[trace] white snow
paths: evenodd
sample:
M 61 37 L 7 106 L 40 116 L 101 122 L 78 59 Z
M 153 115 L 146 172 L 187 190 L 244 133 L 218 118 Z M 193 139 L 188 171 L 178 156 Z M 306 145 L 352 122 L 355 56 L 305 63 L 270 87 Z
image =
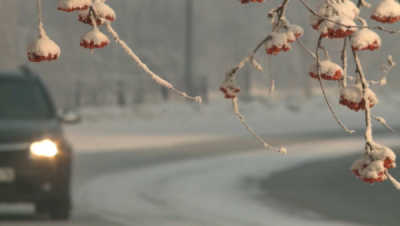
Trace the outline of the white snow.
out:
M 95 0 L 92 5 L 92 6 L 98 17 L 103 18 L 113 18 L 114 21 L 116 19 L 116 15 L 115 11 L 101 0 Z M 86 17 L 89 13 L 89 11 L 88 10 L 84 10 L 79 12 L 79 16 Z
M 355 31 L 357 30 L 356 23 L 352 20 L 345 16 L 332 16 L 327 19 L 329 19 L 336 22 L 337 23 L 334 23 L 328 20 L 324 20 L 319 26 L 319 30 L 321 34 L 324 33 L 328 33 L 328 29 L 331 29 L 336 31 L 341 30 L 345 31 L 349 30 L 351 31 Z M 348 28 L 346 26 L 352 26 Z
M 373 178 L 375 179 L 379 177 L 379 173 L 384 173 L 386 169 L 385 169 L 384 165 L 384 161 L 380 160 L 376 160 L 376 161 L 371 162 L 368 166 L 360 171 L 359 172 L 361 177 L 364 178 Z M 387 179 L 386 176 L 382 175 L 383 179 L 382 177 L 383 180 Z
M 396 156 L 394 152 L 389 148 L 384 146 L 378 145 L 380 144 L 373 143 L 372 146 L 373 146 L 373 150 L 371 154 L 375 160 L 384 160 L 387 158 L 388 158 L 394 161 L 396 160 Z
M 341 89 L 340 94 L 344 96 L 343 97 L 351 102 L 358 103 L 360 103 L 363 97 L 362 85 L 361 84 L 358 84 L 354 85 L 350 85 Z M 373 105 L 376 105 L 378 102 L 376 95 L 371 89 L 367 88 L 365 92 L 365 94 Z
M 283 33 L 273 32 L 269 35 L 271 38 L 265 44 L 266 49 L 269 49 L 275 46 L 282 49 L 283 48 L 286 46 L 290 47 L 290 45 L 288 44 L 286 35 Z
M 373 8 L 371 16 L 381 17 L 396 17 L 400 16 L 400 4 L 394 0 L 383 0 Z
M 336 75 L 334 74 L 339 70 L 343 75 L 343 71 L 342 68 L 338 65 L 334 63 L 329 60 L 324 60 L 320 62 L 320 69 L 321 75 L 332 76 Z M 314 64 L 310 66 L 309 71 L 311 73 L 318 75 L 318 67 L 317 63 L 314 63 Z
M 365 28 L 362 29 L 354 33 L 350 38 L 351 46 L 358 49 L 363 49 L 368 47 L 376 42 L 378 46 L 381 46 L 381 40 L 378 34 L 375 32 L 369 29 Z
M 306 143 L 294 144 L 289 147 L 293 152 L 289 155 L 280 155 L 263 150 L 226 156 L 169 163 L 147 168 L 115 174 L 106 175 L 90 182 L 79 190 L 77 196 L 78 204 L 97 213 L 101 213 L 103 218 L 126 225 L 132 225 L 139 221 L 141 225 L 163 225 L 167 226 L 186 225 L 193 225 L 193 222 L 201 222 L 201 225 L 213 225 L 217 224 L 223 226 L 261 225 L 310 226 L 349 226 L 353 223 L 329 220 L 314 212 L 298 210 L 304 217 L 288 212 L 279 211 L 272 203 L 267 205 L 256 198 L 265 194 L 253 183 L 243 184 L 245 179 L 253 179 L 264 178 L 285 169 L 297 166 L 310 161 L 340 157 L 342 155 L 359 151 L 364 141 L 360 138 L 356 139 L 322 140 L 315 143 Z M 399 144 L 398 139 L 385 139 L 385 143 Z
M 97 28 L 97 26 L 94 26 L 93 29 L 92 29 L 85 34 L 81 39 L 81 42 L 85 41 L 91 43 L 93 40 L 94 44 L 99 45 L 103 43 L 107 43 L 107 45 L 110 41 L 108 37 Z
M 91 6 L 92 4 L 92 0 L 59 0 L 58 7 L 58 8 L 65 9 L 83 8 L 86 6 Z
M 44 36 L 38 38 L 28 45 L 27 50 L 28 54 L 35 54 L 46 57 L 50 55 L 52 56 L 57 55 L 60 57 L 61 51 L 58 45 L 48 37 L 47 36 L 42 37 Z

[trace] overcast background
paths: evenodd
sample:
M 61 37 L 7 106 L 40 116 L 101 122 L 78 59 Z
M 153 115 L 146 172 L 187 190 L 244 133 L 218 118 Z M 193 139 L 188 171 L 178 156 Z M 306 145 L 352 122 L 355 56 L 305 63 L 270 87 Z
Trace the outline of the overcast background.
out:
M 78 22 L 77 14 L 57 11 L 57 0 L 43 0 L 43 10 L 44 26 L 48 34 L 61 48 L 61 57 L 56 62 L 30 63 L 27 58 L 26 48 L 29 42 L 38 37 L 36 1 L 16 0 L 0 0 L 0 70 L 14 70 L 19 64 L 27 64 L 40 74 L 47 84 L 60 107 L 72 107 L 78 104 L 83 105 L 113 105 L 117 103 L 117 95 L 122 92 L 127 105 L 144 102 L 157 102 L 162 100 L 160 87 L 152 82 L 125 53 L 119 46 L 113 43 L 101 50 L 95 50 L 93 56 L 89 51 L 79 46 L 80 37 L 92 27 Z M 191 72 L 195 88 L 205 83 L 209 91 L 216 91 L 223 80 L 225 72 L 249 53 L 270 31 L 270 25 L 267 16 L 268 11 L 281 1 L 268 1 L 263 4 L 254 3 L 243 5 L 235 0 L 192 0 L 192 66 Z M 188 18 L 186 0 L 110 0 L 106 2 L 117 12 L 117 20 L 112 24 L 120 36 L 154 72 L 170 81 L 178 89 L 186 91 L 185 76 L 186 53 L 185 44 L 187 29 L 186 23 Z M 272 59 L 273 65 L 272 70 L 276 80 L 276 88 L 288 94 L 301 93 L 308 90 L 309 85 L 318 85 L 308 77 L 308 67 L 313 63 L 311 57 L 295 42 L 290 52 L 280 54 Z M 383 47 L 377 51 L 363 53 L 361 57 L 368 77 L 378 80 L 380 76 L 380 61 L 386 59 L 388 54 L 392 54 L 395 62 L 399 58 L 400 51 L 397 46 L 398 36 L 379 32 L 383 40 Z M 317 32 L 311 29 L 308 20 L 310 13 L 297 1 L 292 1 L 288 7 L 287 18 L 293 23 L 302 26 L 306 31 L 301 40 L 314 51 L 318 36 Z M 268 72 L 261 73 L 250 67 L 238 72 L 238 84 L 243 85 L 243 74 L 248 74 L 252 80 L 250 94 L 269 89 Z M 343 40 L 324 40 L 334 62 L 340 63 L 339 53 Z M 393 90 L 398 89 L 399 80 L 397 67 L 389 76 L 389 87 Z M 268 70 L 268 58 L 262 49 L 257 55 L 257 60 Z M 368 18 L 370 9 L 364 9 L 363 17 Z M 172 101 L 183 101 L 178 97 L 172 95 Z M 318 1 L 307 0 L 313 6 Z M 350 67 L 349 72 L 353 71 L 355 67 Z M 369 20 L 372 26 L 377 24 Z M 395 25 L 387 28 L 396 29 Z

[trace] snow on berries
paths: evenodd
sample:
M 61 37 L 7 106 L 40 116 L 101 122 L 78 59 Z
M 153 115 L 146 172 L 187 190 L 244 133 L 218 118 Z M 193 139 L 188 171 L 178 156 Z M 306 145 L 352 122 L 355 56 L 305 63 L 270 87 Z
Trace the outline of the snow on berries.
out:
M 370 183 L 381 182 L 388 179 L 387 174 L 388 169 L 395 168 L 396 166 L 395 162 L 396 156 L 393 151 L 389 148 L 379 145 L 375 143 L 370 143 L 371 152 L 365 155 L 359 159 L 354 162 L 350 169 L 356 176 L 366 182 Z
M 57 9 L 63 11 L 70 12 L 78 10 L 88 10 L 89 8 L 92 4 L 92 0 L 59 0 L 58 7 Z
M 250 2 L 257 2 L 261 3 L 265 1 L 266 0 L 238 0 L 242 3 L 240 4 L 246 4 Z
M 370 50 L 372 51 L 378 49 L 381 45 L 381 40 L 378 34 L 371 30 L 366 28 L 363 28 L 352 35 L 350 39 L 352 49 L 355 50 Z
M 344 38 L 352 34 L 356 31 L 358 30 L 354 21 L 345 16 L 332 16 L 328 18 L 332 21 L 326 20 L 324 20 L 319 26 L 319 30 L 321 37 L 333 39 L 334 38 Z
M 105 20 L 113 21 L 117 18 L 116 17 L 115 11 L 101 0 L 95 0 L 93 4 L 92 3 L 92 7 L 95 12 L 97 17 L 107 19 Z M 90 14 L 89 10 L 84 10 L 78 12 L 79 21 L 88 24 L 93 25 Z M 97 25 L 101 25 L 102 24 L 102 20 L 98 19 L 96 19 L 96 23 Z
M 361 84 L 357 84 L 355 85 L 350 85 L 342 88 L 340 92 L 340 98 L 339 103 L 344 106 L 347 106 L 348 108 L 357 112 L 361 109 L 361 110 L 365 110 L 365 102 L 363 93 L 363 89 Z M 372 107 L 378 103 L 378 100 L 375 93 L 370 89 L 369 88 L 365 88 L 365 95 L 369 101 L 369 107 Z
M 268 55 L 277 55 L 278 52 L 283 51 L 285 52 L 291 49 L 290 45 L 288 43 L 286 35 L 283 33 L 273 32 L 268 36 L 270 37 L 268 41 L 265 44 L 265 49 Z
M 287 27 L 287 31 L 283 33 L 286 37 L 288 43 L 295 42 L 296 39 L 300 37 L 304 34 L 304 29 L 301 27 L 297 25 L 288 25 Z
M 400 20 L 400 4 L 394 0 L 384 0 L 381 2 L 373 8 L 371 15 L 371 19 L 375 20 L 382 23 L 392 23 L 396 22 Z
M 227 99 L 232 99 L 237 97 L 237 95 L 241 90 L 239 86 L 237 86 L 233 77 L 228 77 L 227 80 L 222 83 L 220 87 L 220 91 L 224 93 L 225 95 L 224 97 Z
M 309 20 L 311 25 L 315 30 L 319 30 L 319 25 L 325 20 L 319 16 L 327 17 L 328 18 L 332 16 L 343 16 L 349 18 L 350 20 L 354 20 L 355 19 L 357 15 L 359 15 L 360 11 L 356 5 L 351 1 L 347 0 L 342 1 L 344 2 L 329 2 L 329 4 L 326 2 L 319 4 L 316 9 L 317 14 L 321 16 L 315 15 L 311 15 Z
M 320 62 L 320 75 L 322 79 L 326 80 L 330 80 L 339 81 L 343 74 L 343 72 L 342 68 L 338 65 L 334 63 L 329 60 L 325 60 Z M 309 75 L 313 78 L 319 79 L 318 74 L 318 67 L 317 63 L 314 63 L 309 69 Z
M 56 60 L 60 56 L 61 52 L 59 46 L 46 35 L 41 35 L 41 36 L 29 44 L 27 51 L 29 61 L 34 62 L 38 62 Z
M 109 44 L 110 41 L 108 37 L 104 34 L 96 27 L 94 27 L 94 28 L 86 33 L 81 39 L 80 46 L 90 49 L 98 48 L 102 48 Z

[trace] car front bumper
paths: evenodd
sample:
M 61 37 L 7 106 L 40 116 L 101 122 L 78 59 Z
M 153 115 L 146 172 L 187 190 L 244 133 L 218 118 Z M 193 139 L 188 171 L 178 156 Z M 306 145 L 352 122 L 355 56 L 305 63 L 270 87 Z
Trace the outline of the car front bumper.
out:
M 69 153 L 63 152 L 52 158 L 43 157 L 39 158 L 31 156 L 29 150 L 20 150 L 18 151 L 4 151 L 0 152 L 0 171 L 5 170 L 12 171 L 14 174 L 13 179 L 8 181 L 0 181 L 0 202 L 35 202 L 47 200 L 57 199 L 57 197 L 64 196 L 69 194 L 70 178 L 70 171 L 71 159 Z

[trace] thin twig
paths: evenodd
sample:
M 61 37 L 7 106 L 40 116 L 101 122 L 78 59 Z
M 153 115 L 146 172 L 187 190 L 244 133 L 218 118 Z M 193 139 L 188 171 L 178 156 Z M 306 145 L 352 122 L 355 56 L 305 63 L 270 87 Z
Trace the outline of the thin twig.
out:
M 268 16 L 271 20 L 271 23 L 273 23 L 273 31 L 277 31 L 282 25 L 282 21 L 284 18 L 285 13 L 287 5 L 288 4 L 290 0 L 284 0 L 280 6 L 275 9 L 274 9 L 269 12 Z M 275 24 L 274 15 L 277 15 L 278 19 Z
M 41 0 L 37 0 L 38 19 L 38 27 L 40 35 L 40 37 L 44 37 L 43 38 L 47 37 L 47 35 L 43 27 L 42 11 L 42 7 Z
M 381 117 L 378 117 L 371 114 L 372 119 L 373 118 L 384 126 L 392 132 L 397 135 L 400 136 L 400 133 L 395 130 L 387 124 L 385 120 Z
M 373 142 L 371 117 L 370 108 L 370 101 L 368 98 L 366 90 L 369 89 L 369 85 L 367 81 L 363 72 L 360 60 L 357 51 L 353 50 L 353 54 L 356 65 L 356 71 L 360 78 L 363 91 L 363 97 L 365 105 L 365 119 L 366 123 L 365 138 L 366 142 L 369 143 Z
M 348 68 L 347 55 L 346 49 L 347 45 L 347 38 L 345 38 L 344 41 L 343 48 L 341 54 L 342 66 L 343 74 L 341 80 L 342 87 L 346 87 L 347 85 L 347 66 Z
M 242 115 L 240 114 L 237 102 L 237 97 L 236 97 L 232 99 L 233 106 L 235 114 L 237 115 L 249 131 L 265 146 L 263 147 L 269 148 L 269 149 L 277 151 L 281 153 L 286 154 L 287 152 L 285 148 L 277 148 L 270 145 L 265 142 L 262 138 L 257 135 L 254 131 L 247 123 Z
M 316 59 L 316 57 L 314 53 L 309 49 L 298 39 L 295 40 L 309 53 L 312 57 Z
M 244 67 L 245 63 L 249 61 L 253 58 L 255 54 L 261 47 L 261 46 L 271 38 L 270 36 L 267 36 L 255 47 L 253 51 L 249 54 L 240 62 L 232 68 L 226 73 L 226 76 L 232 76 L 239 70 Z
M 364 28 L 381 30 L 385 32 L 392 33 L 390 34 L 395 34 L 400 33 L 400 31 L 388 30 L 384 28 L 381 26 L 351 26 L 342 24 L 332 20 L 326 17 L 319 14 L 311 8 L 302 0 L 299 1 L 314 15 L 318 17 L 336 24 L 347 28 L 356 28 L 360 29 Z
M 194 100 L 199 103 L 203 102 L 200 96 L 192 97 L 183 92 L 181 92 L 176 89 L 168 82 L 157 75 L 149 69 L 131 49 L 124 41 L 120 39 L 118 35 L 112 27 L 111 22 L 103 18 L 99 18 L 96 13 L 92 7 L 90 7 L 90 10 L 96 18 L 101 20 L 105 25 L 110 34 L 112 35 L 116 43 L 118 43 L 125 51 L 130 57 L 132 57 L 139 67 L 143 69 L 154 81 L 163 86 L 167 88 L 172 90 L 183 97 L 189 99 Z
M 270 54 L 269 59 L 269 71 L 271 83 L 269 93 L 268 95 L 272 93 L 274 91 L 275 87 L 275 82 L 273 78 L 272 71 L 272 63 L 271 65 L 272 58 Z
M 318 51 L 321 45 L 322 39 L 322 37 L 320 37 L 318 41 L 318 45 L 316 50 L 317 64 L 318 79 L 326 102 L 330 109 L 334 117 L 338 123 L 346 132 L 351 134 L 355 132 L 354 130 L 349 130 L 339 119 L 333 109 L 331 104 L 328 99 L 322 82 L 320 67 L 319 55 L 319 51 Z

